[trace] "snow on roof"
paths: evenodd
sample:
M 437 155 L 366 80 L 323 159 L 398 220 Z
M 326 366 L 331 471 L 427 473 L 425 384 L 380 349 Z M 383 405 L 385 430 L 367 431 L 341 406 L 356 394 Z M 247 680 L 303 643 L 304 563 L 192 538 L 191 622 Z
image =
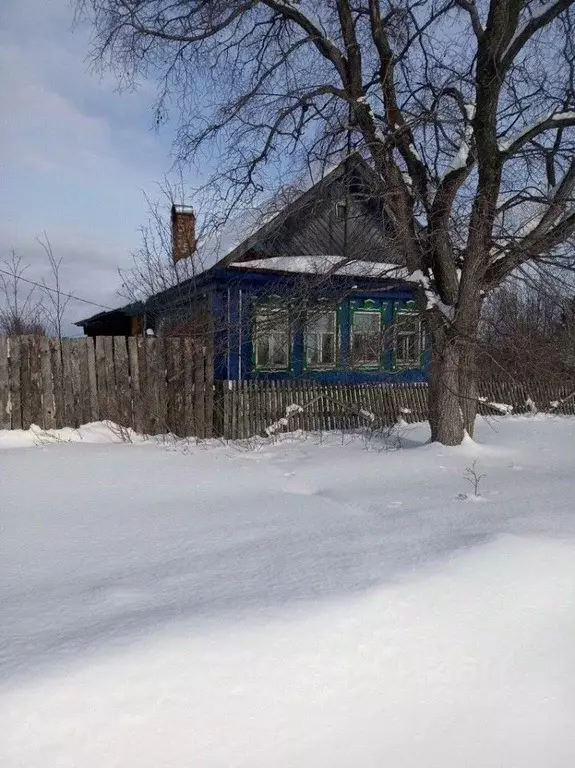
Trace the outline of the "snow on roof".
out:
M 281 257 L 265 258 L 233 263 L 228 266 L 234 268 L 249 269 L 257 271 L 266 271 L 307 274 L 328 275 L 328 274 L 361 277 L 391 279 L 399 279 L 407 282 L 415 280 L 406 268 L 391 263 L 344 259 L 337 255 L 307 255 L 305 256 Z

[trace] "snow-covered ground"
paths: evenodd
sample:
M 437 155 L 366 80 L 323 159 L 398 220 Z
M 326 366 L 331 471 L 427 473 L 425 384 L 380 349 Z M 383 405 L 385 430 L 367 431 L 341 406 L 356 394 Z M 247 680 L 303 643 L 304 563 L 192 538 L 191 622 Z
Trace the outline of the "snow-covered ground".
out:
M 306 437 L 249 450 L 244 446 L 122 443 L 102 424 L 50 438 L 38 432 L 0 434 L 0 767 L 9 768 L 373 768 L 571 768 L 575 756 L 575 419 L 536 416 L 480 422 L 477 441 L 455 449 L 425 444 L 426 427 L 407 430 L 400 451 L 367 450 L 362 439 Z M 481 479 L 479 501 L 462 476 L 473 461 Z

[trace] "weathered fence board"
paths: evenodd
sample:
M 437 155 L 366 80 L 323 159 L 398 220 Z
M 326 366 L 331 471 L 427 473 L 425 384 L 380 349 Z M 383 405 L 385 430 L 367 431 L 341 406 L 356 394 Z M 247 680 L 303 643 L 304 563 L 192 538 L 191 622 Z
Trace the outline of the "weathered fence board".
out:
M 95 342 L 95 359 L 96 381 L 98 405 L 99 414 L 101 419 L 105 419 L 110 412 L 108 407 L 107 394 L 107 388 L 105 372 L 106 362 L 106 352 L 104 346 L 104 337 L 96 337 Z
M 106 401 L 106 418 L 116 422 L 119 420 L 119 405 L 116 396 L 117 392 L 115 383 L 113 351 L 114 351 L 114 337 L 109 336 L 103 338 L 103 357 L 101 363 L 101 379 L 105 381 Z
M 44 337 L 40 339 L 40 346 L 39 350 L 41 378 L 41 409 L 42 417 L 40 422 L 42 427 L 46 429 L 51 429 L 56 426 L 55 415 L 54 390 L 50 354 L 50 340 Z M 1 395 L 1 384 L 0 386 L 0 397 Z
M 205 437 L 213 434 L 213 382 L 212 369 L 207 367 L 204 350 L 187 338 L 144 338 L 106 337 L 70 339 L 52 339 L 32 336 L 10 337 L 0 336 L 0 429 L 20 429 L 35 424 L 47 429 L 78 425 L 99 419 L 113 421 L 123 426 L 129 426 L 141 433 L 155 434 L 170 431 L 183 436 L 194 435 Z
M 130 336 L 127 340 L 128 344 L 128 356 L 130 376 L 130 391 L 132 408 L 133 426 L 136 432 L 140 433 L 143 432 L 143 421 L 142 404 L 140 384 L 140 371 L 138 358 L 140 338 Z
M 161 426 L 160 422 L 159 405 L 159 388 L 157 380 L 158 374 L 158 356 L 157 341 L 154 337 L 146 340 L 145 353 L 145 372 L 146 379 L 145 400 L 147 405 L 146 412 L 146 424 L 145 431 L 149 434 L 158 434 L 166 431 L 165 427 Z
M 194 433 L 201 438 L 205 436 L 204 425 L 206 421 L 204 387 L 203 383 L 205 379 L 205 360 L 202 347 L 199 344 L 192 342 L 194 366 L 193 400 L 194 426 Z
M 0 336 L 0 429 L 11 429 L 11 423 L 10 378 L 9 361 L 9 342 L 6 337 Z
M 169 431 L 167 405 L 168 407 L 166 367 L 166 344 L 167 340 L 161 337 L 155 338 L 156 350 L 155 391 L 155 399 L 157 410 L 157 433 L 165 433 Z
M 190 435 L 195 434 L 194 427 L 194 377 L 195 371 L 194 367 L 193 346 L 191 338 L 182 338 L 182 363 L 184 371 L 183 392 L 183 401 L 182 405 L 184 422 L 183 426 L 183 430 L 186 435 Z
M 10 389 L 11 429 L 22 429 L 21 395 L 20 382 L 21 365 L 20 364 L 20 337 L 10 337 L 9 342 L 10 368 L 9 377 Z
M 80 380 L 80 395 L 81 417 L 82 423 L 86 423 L 94 420 L 92 416 L 90 381 L 88 354 L 89 346 L 85 344 L 79 344 L 77 353 L 79 366 Z
M 20 389 L 22 429 L 28 429 L 31 425 L 32 421 L 31 400 L 32 402 L 31 383 L 30 357 L 29 350 L 30 346 L 28 337 L 25 336 L 20 339 Z
M 179 339 L 169 338 L 165 340 L 166 393 L 166 420 L 168 431 L 178 435 L 181 426 L 178 422 L 177 405 L 177 388 L 183 384 L 180 379 L 182 374 L 181 363 L 178 366 L 177 355 L 179 348 Z
M 86 421 L 84 414 L 83 403 L 83 397 L 80 364 L 80 352 L 78 340 L 70 340 L 70 357 L 72 384 L 72 401 L 73 423 L 75 427 L 79 426 Z
M 133 425 L 133 419 L 130 386 L 131 385 L 129 372 L 128 353 L 125 337 L 114 337 L 114 368 L 115 386 L 117 394 L 117 413 L 118 411 L 117 423 L 127 427 Z
M 149 403 L 149 395 L 150 389 L 148 381 L 148 360 L 149 340 L 142 337 L 138 338 L 137 349 L 138 360 L 137 362 L 139 374 L 140 405 L 142 413 L 142 422 L 141 431 L 147 434 L 150 422 Z
M 55 414 L 55 424 L 56 428 L 61 428 L 65 425 L 64 402 L 64 388 L 62 370 L 61 340 L 57 339 L 50 339 L 49 343 L 50 351 L 50 360 L 53 390 Z
M 42 398 L 42 378 L 40 348 L 40 337 L 36 336 L 30 336 L 28 352 L 30 376 L 30 412 L 31 422 L 43 427 Z
M 99 418 L 99 406 L 97 381 L 95 348 L 95 344 L 85 344 L 89 395 L 88 393 L 90 421 L 97 421 Z
M 74 414 L 74 395 L 72 375 L 71 347 L 70 340 L 66 339 L 61 341 L 62 371 L 62 380 L 61 384 L 63 391 L 63 426 L 76 426 Z

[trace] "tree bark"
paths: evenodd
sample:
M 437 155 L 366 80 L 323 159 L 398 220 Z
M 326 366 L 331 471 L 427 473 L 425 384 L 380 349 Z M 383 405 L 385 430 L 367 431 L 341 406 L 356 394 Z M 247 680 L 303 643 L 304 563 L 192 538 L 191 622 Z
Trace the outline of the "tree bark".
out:
M 432 350 L 428 392 L 429 404 L 429 418 L 432 442 L 438 442 L 450 446 L 460 444 L 464 437 L 464 427 L 463 414 L 460 407 L 459 392 L 460 378 L 459 349 L 452 334 L 445 329 L 436 329 L 432 334 Z
M 464 429 L 469 436 L 473 438 L 478 405 L 479 392 L 478 388 L 476 362 L 476 345 L 475 336 L 471 339 L 461 339 L 459 362 L 459 397 Z
M 478 394 L 476 360 L 476 338 L 479 316 L 479 311 L 467 312 L 450 325 L 439 325 L 431 328 L 431 336 L 432 350 L 428 392 L 429 402 L 429 417 L 432 441 L 451 446 L 461 444 L 466 434 L 473 437 L 478 404 Z

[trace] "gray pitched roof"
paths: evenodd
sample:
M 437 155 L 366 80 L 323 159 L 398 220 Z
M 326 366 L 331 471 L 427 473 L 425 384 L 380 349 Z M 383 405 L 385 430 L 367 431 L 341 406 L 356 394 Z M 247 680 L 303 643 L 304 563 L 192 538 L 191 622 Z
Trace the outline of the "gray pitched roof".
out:
M 393 243 L 393 236 L 384 211 L 383 202 L 376 194 L 381 180 L 359 153 L 355 152 L 338 165 L 274 216 L 254 229 L 253 218 L 237 228 L 244 233 L 241 242 L 215 261 L 200 268 L 197 275 L 152 296 L 148 300 L 155 304 L 168 302 L 186 294 L 188 287 L 213 270 L 252 261 L 270 258 L 293 258 L 322 255 L 365 262 L 383 262 L 382 268 L 401 263 Z M 144 306 L 138 303 L 119 308 L 109 313 L 99 313 L 98 320 L 114 313 L 135 314 L 134 309 Z M 347 222 L 337 215 L 336 204 L 347 200 Z M 97 318 L 93 317 L 75 323 L 82 327 Z
M 298 256 L 325 254 L 356 258 L 365 261 L 379 261 L 398 263 L 397 253 L 393 247 L 391 230 L 384 213 L 382 200 L 376 195 L 380 180 L 359 153 L 354 153 L 277 214 L 259 227 L 228 253 L 217 264 L 221 266 L 256 258 Z M 335 205 L 344 201 L 348 202 L 347 221 L 337 216 Z

